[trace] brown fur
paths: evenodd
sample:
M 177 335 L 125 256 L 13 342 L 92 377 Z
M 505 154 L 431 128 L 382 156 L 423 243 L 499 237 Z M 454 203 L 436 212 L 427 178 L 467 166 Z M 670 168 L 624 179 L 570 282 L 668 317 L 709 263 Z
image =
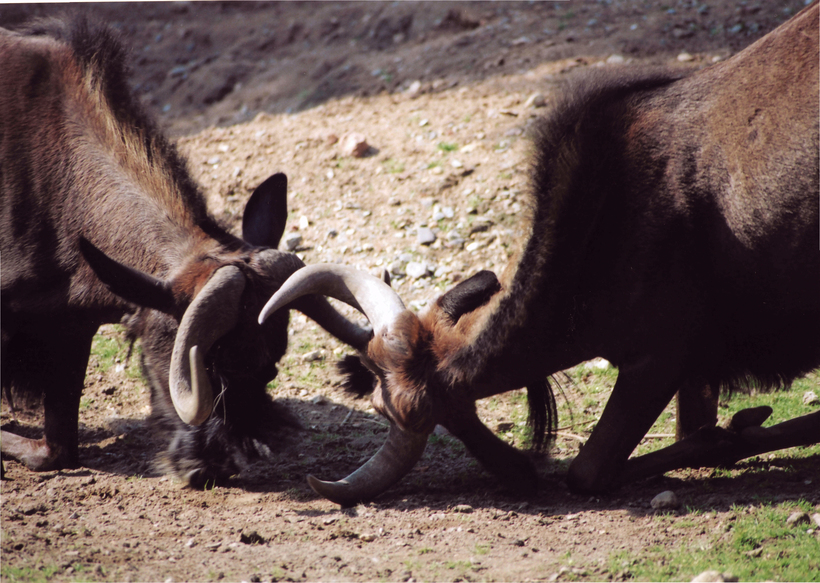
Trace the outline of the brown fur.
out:
M 753 379 L 764 387 L 784 384 L 820 365 L 820 253 L 818 249 L 818 2 L 731 59 L 687 76 L 670 72 L 592 74 L 567 91 L 564 101 L 535 126 L 528 238 L 501 281 L 501 289 L 489 301 L 453 322 L 440 300 L 419 317 L 420 331 L 403 322 L 396 330 L 403 356 L 371 350 L 368 357 L 382 373 L 382 400 L 406 403 L 434 403 L 428 424 L 440 423 L 464 440 L 471 452 L 503 479 L 513 483 L 534 478 L 534 474 L 477 421 L 474 400 L 521 387 L 542 387 L 546 376 L 600 355 L 620 368 L 618 381 L 600 423 L 570 470 L 570 484 L 579 489 L 596 491 L 610 487 L 633 449 L 678 389 L 691 400 L 716 393 L 691 388 L 737 385 L 738 379 Z M 402 420 L 418 414 L 403 407 Z
M 243 240 L 227 232 L 208 214 L 204 199 L 186 169 L 186 163 L 143 111 L 128 88 L 125 52 L 112 31 L 83 22 L 43 21 L 18 34 L 0 29 L 0 205 L 0 249 L 2 253 L 2 380 L 5 393 L 44 399 L 44 439 L 35 443 L 3 431 L 3 452 L 38 470 L 75 466 L 79 463 L 77 415 L 92 338 L 99 325 L 125 320 L 130 337 L 142 340 L 143 368 L 152 390 L 152 414 L 157 424 L 171 433 L 164 467 L 194 485 L 234 474 L 249 457 L 269 453 L 285 429 L 299 424 L 267 396 L 265 388 L 287 346 L 287 312 L 276 314 L 262 327 L 255 321 L 264 302 L 303 263 L 293 255 L 276 251 L 286 215 L 286 177 L 278 173 L 261 185 L 251 197 L 243 222 Z M 171 350 L 184 311 L 218 268 L 228 265 L 237 266 L 246 279 L 236 326 L 217 341 L 205 357 L 212 385 L 221 391 L 213 416 L 200 426 L 188 426 L 179 419 L 171 401 L 168 384 Z M 307 308 L 327 314 L 330 305 L 313 303 Z M 335 319 L 336 330 L 351 331 Z

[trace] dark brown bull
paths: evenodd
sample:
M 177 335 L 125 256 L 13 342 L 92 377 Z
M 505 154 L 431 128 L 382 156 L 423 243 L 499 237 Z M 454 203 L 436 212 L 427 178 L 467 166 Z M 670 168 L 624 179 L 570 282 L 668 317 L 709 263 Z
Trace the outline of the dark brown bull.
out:
M 762 451 L 820 440 L 820 412 L 763 430 L 760 411 L 746 410 L 725 431 L 715 427 L 717 390 L 751 378 L 766 387 L 786 383 L 820 365 L 820 236 L 818 226 L 818 6 L 816 2 L 790 21 L 727 61 L 684 77 L 675 74 L 596 76 L 579 86 L 535 128 L 530 233 L 520 256 L 500 281 L 485 271 L 451 289 L 419 317 L 407 310 L 391 289 L 373 277 L 338 266 L 313 266 L 297 272 L 268 303 L 260 320 L 307 292 L 319 292 L 344 300 L 366 313 L 376 334 L 360 358 L 379 380 L 372 403 L 392 423 L 387 442 L 371 461 L 340 483 L 309 481 L 319 493 L 344 505 L 374 497 L 408 472 L 419 458 L 436 423 L 461 439 L 488 470 L 510 484 L 535 488 L 536 474 L 525 456 L 496 437 L 476 416 L 475 400 L 527 386 L 539 436 L 554 423 L 552 396 L 544 378 L 593 357 L 604 357 L 620 369 L 617 382 L 598 425 L 569 469 L 569 484 L 576 490 L 598 492 L 642 475 L 682 466 L 731 462 Z M 696 433 L 656 458 L 626 460 L 677 391 L 682 434 Z M 368 372 L 350 360 L 353 383 L 368 383 Z
M 256 320 L 264 301 L 303 263 L 294 255 L 275 250 L 285 226 L 287 180 L 283 173 L 272 176 L 253 193 L 244 211 L 242 239 L 231 235 L 208 214 L 203 197 L 187 172 L 184 161 L 144 114 L 128 88 L 122 48 L 109 30 L 48 20 L 23 34 L 0 30 L 0 249 L 2 253 L 2 381 L 5 395 L 42 396 L 45 416 L 43 440 L 31 440 L 3 431 L 1 452 L 38 471 L 78 465 L 78 409 L 93 335 L 101 324 L 126 320 L 129 337 L 142 339 L 143 369 L 151 385 L 153 417 L 174 434 L 164 460 L 171 471 L 193 484 L 233 474 L 248 457 L 267 452 L 277 442 L 277 432 L 295 421 L 266 395 L 266 384 L 277 374 L 276 364 L 287 348 L 287 313 L 283 313 L 261 327 Z M 343 341 L 363 346 L 370 332 L 345 321 L 323 298 L 314 297 L 296 307 Z

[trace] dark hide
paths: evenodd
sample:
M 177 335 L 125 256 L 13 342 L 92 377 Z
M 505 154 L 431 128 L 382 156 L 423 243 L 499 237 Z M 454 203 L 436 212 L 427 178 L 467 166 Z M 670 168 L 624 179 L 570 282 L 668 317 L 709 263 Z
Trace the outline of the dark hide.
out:
M 791 380 L 820 366 L 820 233 L 818 208 L 818 3 L 814 3 L 793 19 L 732 58 L 684 77 L 681 73 L 597 72 L 566 90 L 564 100 L 535 125 L 530 202 L 531 226 L 521 254 L 501 278 L 501 290 L 480 284 L 491 280 L 486 274 L 445 294 L 413 323 L 402 317 L 384 337 L 403 350 L 394 352 L 376 335 L 362 358 L 368 369 L 380 371 L 373 404 L 396 425 L 429 428 L 439 423 L 458 436 L 489 470 L 508 483 L 534 486 L 534 475 L 520 454 L 499 441 L 475 416 L 475 400 L 527 386 L 539 412 L 555 410 L 543 378 L 597 356 L 606 358 L 619 369 L 618 380 L 597 427 L 570 468 L 569 483 L 577 490 L 600 491 L 617 484 L 628 457 L 672 397 L 679 392 L 692 430 L 715 421 L 717 389 L 753 380 L 758 387 L 788 386 Z M 347 364 L 362 390 L 370 384 L 357 366 Z
M 21 34 L 0 29 L 0 250 L 2 254 L 2 381 L 5 397 L 42 398 L 44 409 L 44 439 L 34 442 L 3 431 L 3 454 L 17 459 L 36 471 L 78 466 L 78 410 L 92 338 L 100 324 L 125 321 L 130 338 L 141 339 L 143 371 L 151 386 L 153 419 L 169 433 L 170 444 L 163 457 L 167 470 L 193 484 L 233 475 L 249 459 L 269 452 L 297 421 L 268 397 L 265 386 L 277 373 L 276 364 L 287 348 L 286 310 L 261 326 L 255 321 L 266 298 L 303 264 L 296 256 L 274 250 L 285 227 L 287 178 L 279 173 L 262 184 L 250 199 L 243 220 L 243 240 L 231 234 L 208 215 L 203 196 L 187 172 L 185 161 L 158 131 L 129 90 L 124 51 L 111 31 L 77 22 L 46 21 Z M 210 347 L 204 363 L 216 397 L 212 415 L 200 426 L 187 425 L 179 418 L 169 395 L 169 368 L 172 351 L 182 315 L 217 269 L 234 265 L 244 278 L 236 324 Z M 335 335 L 355 343 L 356 332 L 323 302 L 295 305 L 310 315 L 325 314 Z

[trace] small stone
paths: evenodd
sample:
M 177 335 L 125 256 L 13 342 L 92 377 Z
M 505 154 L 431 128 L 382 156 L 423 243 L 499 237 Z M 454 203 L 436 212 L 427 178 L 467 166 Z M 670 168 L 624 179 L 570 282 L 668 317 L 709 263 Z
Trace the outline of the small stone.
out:
M 804 405 L 809 406 L 816 405 L 820 404 L 820 399 L 814 391 L 806 391 L 803 396 L 802 401 Z
M 625 58 L 622 56 L 617 54 L 613 54 L 606 59 L 606 63 L 612 65 L 620 65 L 625 63 Z
M 303 215 L 299 218 L 298 226 L 299 225 L 299 230 L 304 230 L 308 228 L 310 223 L 310 222 L 307 216 Z
M 650 504 L 651 507 L 656 510 L 665 510 L 678 508 L 680 504 L 674 492 L 670 491 L 664 491 L 653 498 Z
M 335 144 L 339 141 L 339 137 L 335 134 L 331 133 L 326 136 L 325 141 L 328 146 L 331 146 Z
M 678 62 L 689 62 L 694 61 L 695 57 L 687 52 L 682 52 L 684 53 L 680 53 L 677 57 Z
M 534 93 L 528 97 L 525 103 L 525 107 L 534 108 L 540 108 L 546 106 L 546 100 L 545 96 L 541 93 Z M 464 148 L 461 149 L 464 150 Z
M 738 581 L 738 578 L 730 573 L 724 573 L 714 570 L 707 570 L 692 579 L 692 583 L 713 583 L 734 582 Z
M 367 533 L 365 534 L 361 534 L 358 539 L 364 542 L 371 542 L 375 540 L 376 536 L 372 534 Z
M 820 528 L 820 513 L 814 513 L 811 517 L 813 523 L 814 523 L 816 527 Z
M 327 399 L 322 395 L 317 395 L 312 398 L 311 398 L 310 402 L 315 405 L 322 405 L 327 403 Z
M 351 156 L 359 158 L 364 157 L 370 148 L 370 146 L 367 142 L 365 136 L 359 133 L 354 132 L 344 135 L 341 141 L 341 149 L 343 154 L 347 156 Z
M 212 165 L 213 166 L 218 165 L 221 161 L 221 157 L 217 156 L 213 156 L 213 157 L 208 158 L 207 163 L 208 165 Z
M 313 362 L 317 361 L 322 360 L 323 356 L 321 350 L 314 350 L 304 354 L 301 358 L 302 362 Z
M 474 509 L 473 508 L 473 507 L 467 504 L 459 504 L 459 505 L 454 506 L 453 511 L 459 513 L 472 513 Z
M 428 268 L 426 263 L 421 262 L 411 261 L 406 266 L 405 270 L 407 276 L 416 279 L 424 277 L 429 274 Z
M 807 512 L 797 511 L 790 514 L 786 521 L 787 526 L 794 526 L 799 525 L 810 524 L 811 520 Z
M 288 233 L 284 239 L 285 248 L 289 251 L 293 251 L 297 249 L 301 244 L 303 240 L 302 234 L 296 233 Z
M 396 260 L 390 264 L 389 269 L 389 273 L 398 276 L 402 276 L 406 275 L 405 267 L 406 269 L 406 263 L 400 260 Z
M 195 545 L 196 547 L 196 541 L 194 538 L 190 538 L 185 544 L 186 548 L 193 548 Z
M 405 91 L 408 95 L 414 95 L 418 94 L 421 89 L 422 83 L 418 80 L 414 80 L 408 87 Z
M 420 227 L 417 231 L 417 239 L 419 244 L 424 245 L 429 245 L 436 241 L 436 235 L 430 228 L 426 227 Z

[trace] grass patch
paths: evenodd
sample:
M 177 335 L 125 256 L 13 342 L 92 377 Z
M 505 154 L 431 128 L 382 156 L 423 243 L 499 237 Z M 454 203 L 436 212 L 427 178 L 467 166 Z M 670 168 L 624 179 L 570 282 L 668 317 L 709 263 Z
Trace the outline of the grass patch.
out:
M 456 143 L 439 142 L 437 145 L 437 149 L 443 152 L 452 152 L 458 150 L 458 144 Z
M 812 505 L 805 501 L 738 508 L 728 537 L 723 531 L 713 534 L 709 544 L 693 548 L 683 546 L 673 549 L 666 547 L 650 547 L 638 556 L 625 552 L 615 553 L 609 559 L 609 569 L 613 575 L 635 580 L 689 580 L 705 570 L 718 570 L 731 573 L 742 581 L 766 580 L 783 581 L 820 581 L 820 540 L 805 526 L 787 526 L 786 520 L 791 512 L 798 510 L 812 512 Z M 682 526 L 678 520 L 674 526 Z
M 27 567 L 15 567 L 5 564 L 0 567 L 0 579 L 5 582 L 12 583 L 20 582 L 33 583 L 39 583 L 48 581 L 58 573 L 62 571 L 61 567 L 56 565 L 35 568 Z
M 396 160 L 392 158 L 388 158 L 382 162 L 382 166 L 383 166 L 386 172 L 393 174 L 400 173 L 405 170 L 405 166 L 403 162 Z

